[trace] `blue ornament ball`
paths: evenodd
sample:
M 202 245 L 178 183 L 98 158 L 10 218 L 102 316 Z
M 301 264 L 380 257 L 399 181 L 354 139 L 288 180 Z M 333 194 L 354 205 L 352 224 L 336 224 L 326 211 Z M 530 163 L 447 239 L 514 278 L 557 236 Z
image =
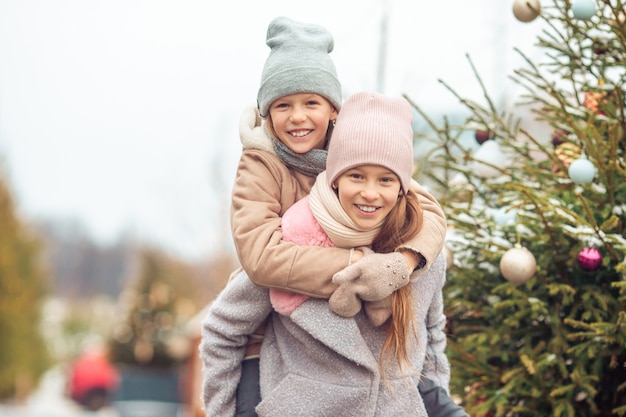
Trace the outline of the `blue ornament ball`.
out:
M 595 168 L 592 162 L 585 158 L 578 158 L 571 163 L 568 169 L 568 173 L 570 177 L 575 183 L 579 184 L 588 183 L 594 180 L 595 174 Z
M 596 5 L 594 0 L 574 0 L 572 3 L 571 8 L 574 18 L 581 20 L 587 20 L 591 18 L 596 12 Z
M 494 212 L 493 217 L 494 221 L 499 225 L 504 226 L 508 225 L 515 224 L 517 220 L 517 214 L 516 210 L 509 208 L 503 207 L 505 208 L 501 208 Z

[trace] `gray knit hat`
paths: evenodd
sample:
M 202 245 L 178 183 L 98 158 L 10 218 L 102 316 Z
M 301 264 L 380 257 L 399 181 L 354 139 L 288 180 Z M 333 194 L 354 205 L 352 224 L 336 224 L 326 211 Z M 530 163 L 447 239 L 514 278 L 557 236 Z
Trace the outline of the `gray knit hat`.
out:
M 266 43 L 271 49 L 263 70 L 260 88 L 258 92 L 257 101 L 261 116 L 267 116 L 269 106 L 277 99 L 287 95 L 299 93 L 315 93 L 324 97 L 339 111 L 341 107 L 341 86 L 338 80 L 334 64 L 329 55 L 334 46 L 334 41 L 331 33 L 322 26 L 311 24 L 300 23 L 286 17 L 278 17 L 270 22 L 267 32 Z
M 409 104 L 403 97 L 389 97 L 373 92 L 359 92 L 348 97 L 338 115 L 329 145 L 326 169 L 326 174 L 330 187 L 344 171 L 360 165 L 369 164 L 384 166 L 394 172 L 399 178 L 404 193 L 409 189 L 412 176 L 414 158 L 413 147 L 412 113 Z

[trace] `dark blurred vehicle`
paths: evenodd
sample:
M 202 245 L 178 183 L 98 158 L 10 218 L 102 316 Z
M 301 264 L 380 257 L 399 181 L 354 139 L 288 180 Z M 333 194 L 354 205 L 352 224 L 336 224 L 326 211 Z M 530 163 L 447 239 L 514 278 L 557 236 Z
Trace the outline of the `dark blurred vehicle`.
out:
M 112 398 L 112 407 L 116 410 L 120 417 L 189 417 L 188 407 L 183 402 L 180 375 L 179 369 L 164 369 L 145 367 L 120 366 L 120 383 Z
M 112 397 L 112 393 L 116 390 L 119 383 L 119 375 L 117 370 L 108 360 L 107 355 L 98 350 L 93 350 L 85 353 L 79 357 L 72 363 L 68 380 L 68 391 L 70 398 L 87 410 L 93 411 L 97 411 L 110 404 Z

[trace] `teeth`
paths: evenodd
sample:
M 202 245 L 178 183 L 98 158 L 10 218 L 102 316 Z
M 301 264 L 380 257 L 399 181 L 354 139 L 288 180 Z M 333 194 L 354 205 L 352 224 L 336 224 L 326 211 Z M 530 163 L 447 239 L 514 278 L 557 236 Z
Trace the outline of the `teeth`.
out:
M 376 209 L 376 207 L 369 206 L 365 206 L 357 205 L 357 207 L 361 210 L 365 212 L 369 212 L 370 213 L 375 211 Z
M 310 133 L 312 131 L 310 130 L 306 130 L 304 131 L 296 131 L 290 132 L 292 136 L 298 137 L 302 137 Z

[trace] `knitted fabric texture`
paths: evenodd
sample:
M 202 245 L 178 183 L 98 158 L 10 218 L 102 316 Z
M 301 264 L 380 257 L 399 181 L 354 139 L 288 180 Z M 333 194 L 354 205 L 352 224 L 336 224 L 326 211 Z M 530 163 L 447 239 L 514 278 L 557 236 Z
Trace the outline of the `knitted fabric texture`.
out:
M 319 246 L 330 247 L 335 246 L 346 248 L 371 245 L 380 228 L 380 224 L 369 230 L 360 229 L 345 212 L 341 205 L 337 196 L 327 184 L 324 171 L 317 178 L 309 195 L 303 198 L 290 207 L 284 214 L 281 221 L 283 240 L 305 246 Z M 281 314 L 288 316 L 306 300 L 308 296 L 274 288 L 270 288 L 270 300 L 275 310 Z
M 322 26 L 297 22 L 287 17 L 278 17 L 270 22 L 267 32 L 266 43 L 271 50 L 263 69 L 260 88 L 257 97 L 257 101 L 261 116 L 266 118 L 270 105 L 278 98 L 297 93 L 314 93 L 325 97 L 339 111 L 341 107 L 341 86 L 337 76 L 335 66 L 329 54 L 333 50 L 334 42 L 332 34 Z
M 349 248 L 363 246 L 370 246 L 377 235 L 382 225 L 383 221 L 372 228 L 366 229 L 361 228 L 353 221 L 342 207 L 337 195 L 327 183 L 326 177 L 326 173 L 322 172 L 318 176 L 313 186 L 309 195 L 309 202 L 313 215 L 335 246 L 345 248 Z
M 327 150 L 323 149 L 312 149 L 304 153 L 298 153 L 293 151 L 289 147 L 279 140 L 272 138 L 273 147 L 275 153 L 286 166 L 310 177 L 316 177 L 320 172 L 324 171 L 327 157 Z
M 360 165 L 378 165 L 388 168 L 398 176 L 402 186 L 402 190 L 406 193 L 410 186 L 414 161 L 413 146 L 412 113 L 409 104 L 403 97 L 389 97 L 373 92 L 360 92 L 351 96 L 346 100 L 338 117 L 329 145 L 326 169 L 328 184 L 332 185 L 343 172 Z

